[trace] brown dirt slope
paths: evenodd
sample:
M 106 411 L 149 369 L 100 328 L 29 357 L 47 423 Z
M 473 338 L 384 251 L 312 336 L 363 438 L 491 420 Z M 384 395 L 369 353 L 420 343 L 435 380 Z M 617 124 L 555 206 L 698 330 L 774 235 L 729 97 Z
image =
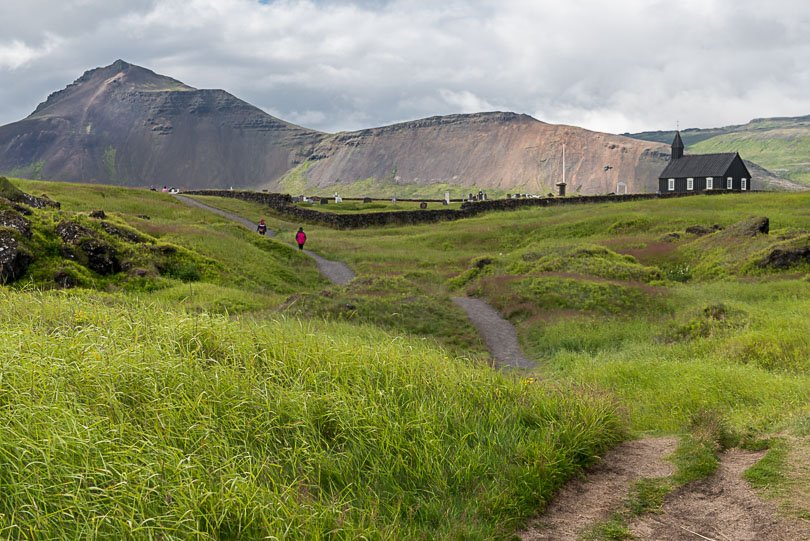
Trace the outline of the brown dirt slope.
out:
M 657 176 L 665 166 L 669 148 L 664 145 L 562 125 L 547 124 L 526 115 L 501 112 L 436 117 L 384 127 L 334 135 L 324 140 L 315 150 L 313 163 L 306 173 L 311 187 L 323 187 L 370 178 L 402 184 L 428 184 L 443 183 L 542 194 L 556 190 L 554 186 L 563 176 L 562 149 L 566 144 L 566 177 L 570 191 L 585 194 L 616 192 L 618 182 L 624 182 L 629 192 L 657 191 Z

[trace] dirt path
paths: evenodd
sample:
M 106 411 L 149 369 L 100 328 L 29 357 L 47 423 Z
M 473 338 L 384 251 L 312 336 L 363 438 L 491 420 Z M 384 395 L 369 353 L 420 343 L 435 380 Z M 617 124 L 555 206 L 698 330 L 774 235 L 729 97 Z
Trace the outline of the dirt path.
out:
M 257 224 L 233 213 L 208 205 L 186 196 L 178 195 L 173 195 L 176 199 L 190 206 L 193 206 L 210 212 L 226 218 L 242 225 L 251 231 L 255 231 Z M 268 229 L 266 235 L 271 237 L 276 235 L 276 232 Z
M 521 541 L 575 541 L 595 524 L 609 518 L 611 513 L 620 509 L 632 484 L 640 478 L 664 477 L 673 474 L 672 464 L 665 460 L 676 448 L 677 440 L 673 438 L 652 438 L 625 442 L 609 451 L 600 463 L 587 473 L 585 478 L 571 481 L 556 495 L 544 514 L 531 522 L 527 530 L 519 534 Z
M 769 502 L 761 500 L 742 477 L 743 472 L 761 459 L 765 452 L 750 452 L 734 449 L 723 454 L 718 472 L 710 478 L 689 484 L 668 497 L 662 514 L 645 516 L 630 526 L 632 531 L 640 540 L 671 541 L 698 541 L 702 540 L 719 541 L 793 541 L 810 540 L 810 524 L 779 515 L 775 506 Z
M 345 264 L 341 262 L 329 260 L 308 250 L 303 250 L 305 254 L 315 260 L 319 272 L 331 282 L 338 285 L 345 285 L 355 277 L 355 273 Z M 174 197 L 185 204 L 199 208 L 216 214 L 236 222 L 242 225 L 251 231 L 255 231 L 256 224 L 236 214 L 205 204 L 186 196 L 176 195 Z M 267 236 L 275 236 L 276 232 L 268 229 Z
M 483 300 L 469 297 L 456 297 L 451 300 L 466 312 L 470 320 L 482 336 L 494 360 L 499 367 L 522 368 L 532 368 L 535 363 L 525 357 L 519 344 L 516 331 L 513 325 L 502 317 L 497 311 Z

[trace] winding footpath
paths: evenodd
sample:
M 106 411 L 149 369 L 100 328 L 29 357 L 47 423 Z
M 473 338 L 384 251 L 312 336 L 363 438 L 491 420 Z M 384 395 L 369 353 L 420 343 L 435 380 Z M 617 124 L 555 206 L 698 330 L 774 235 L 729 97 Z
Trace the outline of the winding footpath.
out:
M 535 363 L 525 356 L 519 344 L 514 326 L 502 317 L 496 310 L 483 300 L 469 297 L 458 297 L 451 299 L 455 304 L 464 310 L 472 324 L 478 331 L 484 340 L 496 365 L 500 368 L 527 369 L 534 367 Z M 321 274 L 336 285 L 346 285 L 355 277 L 355 273 L 344 263 L 327 259 L 308 250 L 303 252 L 314 260 Z M 187 196 L 173 195 L 178 201 L 213 213 L 236 222 L 251 230 L 255 229 L 254 223 L 236 214 L 205 204 Z M 267 236 L 274 236 L 276 232 L 268 229 Z
M 345 264 L 341 262 L 329 260 L 308 250 L 303 250 L 303 252 L 314 260 L 319 271 L 323 276 L 336 285 L 345 285 L 355 278 L 355 273 Z M 213 213 L 238 223 L 248 229 L 254 232 L 256 224 L 234 213 L 230 212 L 208 205 L 186 196 L 178 195 L 174 195 L 175 198 L 185 204 L 199 208 Z M 276 235 L 276 231 L 268 229 L 266 235 L 271 237 Z
M 764 502 L 742 478 L 742 472 L 760 459 L 763 454 L 732 450 L 723 455 L 718 473 L 706 479 L 688 484 L 669 496 L 659 514 L 644 515 L 628 524 L 635 538 L 652 541 L 791 541 L 810 538 L 810 524 L 780 515 L 774 504 Z M 678 441 L 673 438 L 648 438 L 625 442 L 610 451 L 584 478 L 572 480 L 558 492 L 543 514 L 530 521 L 525 530 L 516 533 L 521 541 L 574 541 L 588 535 L 595 525 L 608 519 L 623 506 L 632 485 L 640 479 L 672 476 L 673 466 L 667 459 L 675 449 Z M 468 297 L 454 297 L 451 301 L 465 311 L 470 321 L 482 336 L 497 366 L 503 369 L 530 369 L 536 365 L 521 350 L 514 326 L 484 300 Z M 305 254 L 314 259 L 321 274 L 334 284 L 345 285 L 356 276 L 343 262 L 331 261 L 305 249 Z M 179 201 L 214 213 L 239 223 L 250 230 L 256 229 L 254 223 L 240 216 L 205 204 L 185 196 L 175 195 Z M 271 237 L 277 232 L 267 231 Z

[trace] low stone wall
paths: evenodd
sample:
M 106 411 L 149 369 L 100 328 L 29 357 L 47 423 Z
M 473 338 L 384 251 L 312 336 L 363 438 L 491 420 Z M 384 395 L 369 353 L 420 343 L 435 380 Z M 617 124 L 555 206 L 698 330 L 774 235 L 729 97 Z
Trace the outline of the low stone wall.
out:
M 221 190 L 196 190 L 182 193 L 189 195 L 202 195 L 224 197 L 256 202 L 266 205 L 287 218 L 300 222 L 318 224 L 337 229 L 351 229 L 392 225 L 408 225 L 430 223 L 468 218 L 484 212 L 514 210 L 527 207 L 544 207 L 564 205 L 575 205 L 687 197 L 701 195 L 722 195 L 723 191 L 687 193 L 662 193 L 588 196 L 502 199 L 462 203 L 461 209 L 434 209 L 388 212 L 374 212 L 355 214 L 339 214 L 301 207 L 294 204 L 291 195 L 261 192 Z

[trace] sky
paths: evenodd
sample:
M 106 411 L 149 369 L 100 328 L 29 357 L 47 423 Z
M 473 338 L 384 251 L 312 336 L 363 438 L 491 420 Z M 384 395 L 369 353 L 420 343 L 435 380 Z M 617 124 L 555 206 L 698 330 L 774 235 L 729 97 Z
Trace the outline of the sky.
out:
M 221 88 L 281 119 L 327 132 L 373 127 L 437 115 L 499 110 L 524 113 L 546 122 L 567 124 L 614 133 L 741 124 L 753 118 L 810 115 L 810 4 L 805 0 L 465 0 L 0 0 L 0 126 L 26 117 L 52 92 L 65 87 L 88 69 L 108 65 L 119 58 L 199 88 Z

